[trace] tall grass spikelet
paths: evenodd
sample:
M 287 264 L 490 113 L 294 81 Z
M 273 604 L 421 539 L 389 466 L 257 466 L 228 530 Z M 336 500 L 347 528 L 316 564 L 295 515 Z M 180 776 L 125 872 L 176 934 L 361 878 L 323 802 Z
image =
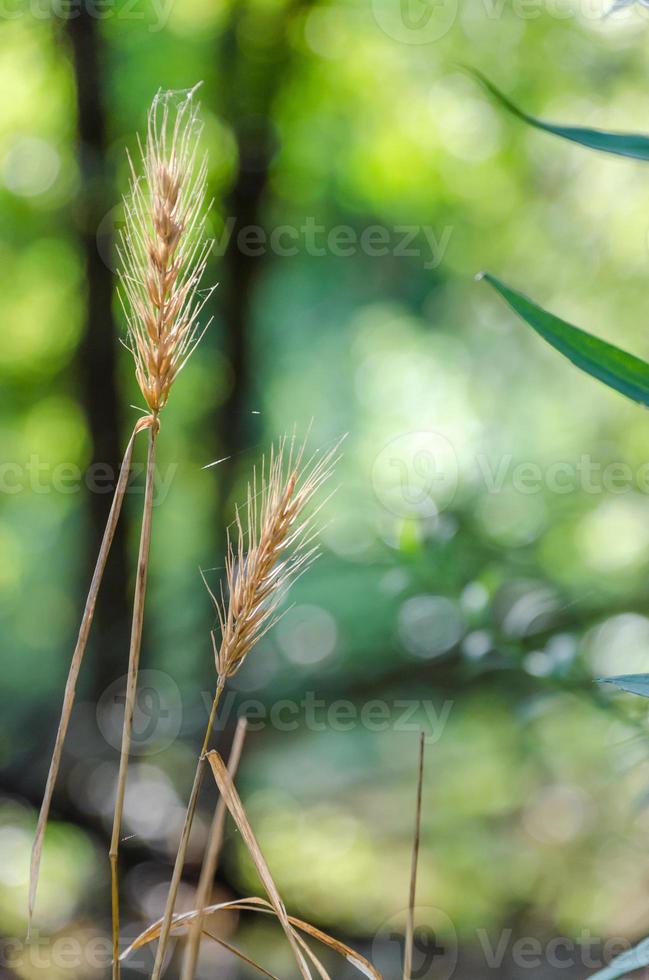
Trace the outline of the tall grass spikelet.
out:
M 305 462 L 305 444 L 297 445 L 295 438 L 283 437 L 253 473 L 244 507 L 237 510 L 233 527 L 228 533 L 225 575 L 226 585 L 218 597 L 210 590 L 220 627 L 220 642 L 212 631 L 217 677 L 216 690 L 182 830 L 160 934 L 152 980 L 160 980 L 178 890 L 182 875 L 186 851 L 203 775 L 205 759 L 221 695 L 227 680 L 237 672 L 255 645 L 277 620 L 279 606 L 293 582 L 314 561 L 318 554 L 316 518 L 324 501 L 307 514 L 308 505 L 331 474 L 336 463 L 340 442 L 325 453 L 316 453 Z
M 130 156 L 130 195 L 124 199 L 125 220 L 119 243 L 121 297 L 128 325 L 128 345 L 134 357 L 137 381 L 150 411 L 155 417 L 167 402 L 174 380 L 191 355 L 208 324 L 201 328 L 200 314 L 212 291 L 198 292 L 212 244 L 205 236 L 207 156 L 197 159 L 202 126 L 199 117 L 199 104 L 193 99 L 197 87 L 185 93 L 159 92 L 154 99 L 149 115 L 145 146 L 139 143 L 143 175 L 139 176 Z
M 199 107 L 193 98 L 197 87 L 183 93 L 157 92 L 148 116 L 147 138 L 144 147 L 139 143 L 144 178 L 138 177 L 130 156 L 131 178 L 130 196 L 125 199 L 125 222 L 119 245 L 121 296 L 128 323 L 128 345 L 134 357 L 136 377 L 150 413 L 146 484 L 134 599 L 119 770 L 110 851 L 113 940 L 113 980 L 119 980 L 119 890 L 118 857 L 137 687 L 152 525 L 153 484 L 158 415 L 167 402 L 173 382 L 200 340 L 199 316 L 212 291 L 199 295 L 199 287 L 212 243 L 205 238 L 207 158 L 197 161 L 201 127 L 198 116 Z
M 237 508 L 234 525 L 236 541 L 228 531 L 225 577 L 227 600 L 222 589 L 219 599 L 210 591 L 219 620 L 220 640 L 212 633 L 217 675 L 224 682 L 238 672 L 249 652 L 275 622 L 277 608 L 292 583 L 317 556 L 316 533 L 313 528 L 315 513 L 305 518 L 304 513 L 310 501 L 331 474 L 339 445 L 321 456 L 317 455 L 303 466 L 304 444 L 296 450 L 295 441 L 284 438 L 270 452 L 268 459 L 263 458 L 259 472 L 254 471 L 243 510 Z

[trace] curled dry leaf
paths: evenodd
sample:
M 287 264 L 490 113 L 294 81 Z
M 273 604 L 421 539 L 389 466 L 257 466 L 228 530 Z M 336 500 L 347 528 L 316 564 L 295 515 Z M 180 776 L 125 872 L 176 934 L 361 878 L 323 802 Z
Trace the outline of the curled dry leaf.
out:
M 320 942 L 345 959 L 360 973 L 372 980 L 383 980 L 382 976 L 366 958 L 344 943 L 305 921 L 293 916 L 287 916 L 291 928 L 302 932 Z M 198 909 L 174 916 L 172 928 L 176 931 L 192 923 L 199 915 L 208 916 L 221 911 L 248 911 L 277 916 L 277 912 L 268 900 L 258 897 L 249 897 L 212 905 L 202 910 Z M 123 960 L 131 954 L 159 937 L 162 920 L 158 920 L 141 933 L 121 956 Z

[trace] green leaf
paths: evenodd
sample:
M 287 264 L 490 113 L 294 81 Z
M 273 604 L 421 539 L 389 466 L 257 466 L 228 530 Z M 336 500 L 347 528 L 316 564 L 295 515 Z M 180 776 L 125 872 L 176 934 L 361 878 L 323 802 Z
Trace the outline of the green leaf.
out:
M 613 960 L 608 966 L 591 975 L 587 980 L 615 980 L 645 966 L 649 965 L 649 938 L 645 938 L 635 947 L 624 952 Z
M 637 674 L 635 675 L 623 675 L 599 678 L 597 683 L 602 683 L 611 684 L 623 691 L 649 698 L 649 674 Z
M 510 307 L 542 337 L 582 370 L 635 401 L 649 407 L 649 364 L 637 357 L 591 335 L 542 309 L 523 294 L 508 287 L 488 272 L 480 276 L 492 285 L 508 303 Z
M 582 127 L 562 126 L 549 123 L 530 115 L 519 108 L 488 79 L 475 69 L 467 69 L 481 83 L 494 98 L 498 102 L 514 115 L 535 128 L 547 132 L 589 148 L 629 158 L 649 161 L 649 136 L 641 134 L 625 133 L 604 131 Z

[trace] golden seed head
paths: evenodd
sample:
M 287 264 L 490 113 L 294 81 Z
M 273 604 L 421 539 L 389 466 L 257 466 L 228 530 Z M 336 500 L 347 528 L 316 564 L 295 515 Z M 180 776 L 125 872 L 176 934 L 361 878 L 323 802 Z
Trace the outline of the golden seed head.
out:
M 340 443 L 325 453 L 317 453 L 308 461 L 304 461 L 305 445 L 296 447 L 295 440 L 284 437 L 262 462 L 259 471 L 254 471 L 244 507 L 236 512 L 233 536 L 229 531 L 225 572 L 227 599 L 222 587 L 219 600 L 211 593 L 220 623 L 220 642 L 212 634 L 218 677 L 223 681 L 237 672 L 251 649 L 276 621 L 278 608 L 290 585 L 317 557 L 315 518 L 319 508 L 309 515 L 304 514 L 308 504 L 332 472 L 336 462 Z
M 202 127 L 199 120 L 199 106 L 194 99 L 196 88 L 184 93 L 158 92 L 149 113 L 145 146 L 140 143 L 142 174 L 138 175 L 129 156 L 131 172 L 130 193 L 124 200 L 125 221 L 119 242 L 121 297 L 128 324 L 128 345 L 134 356 L 137 381 L 150 411 L 155 415 L 165 406 L 174 380 L 191 355 L 202 334 L 199 322 L 200 314 L 212 290 L 200 294 L 199 287 L 212 243 L 205 238 L 207 160 L 198 160 L 198 145 Z

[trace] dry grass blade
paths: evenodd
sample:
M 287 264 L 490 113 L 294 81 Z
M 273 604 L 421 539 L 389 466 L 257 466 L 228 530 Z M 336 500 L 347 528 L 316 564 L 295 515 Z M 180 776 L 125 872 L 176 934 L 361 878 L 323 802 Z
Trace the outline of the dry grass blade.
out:
M 141 426 L 137 425 L 130 437 L 122 463 L 111 506 L 90 586 L 66 683 L 62 710 L 40 811 L 31 855 L 28 910 L 28 928 L 30 928 L 34 910 L 44 838 L 54 790 L 60 766 L 63 747 L 74 703 L 77 683 L 94 615 L 99 590 L 119 519 L 130 472 L 135 437 Z
M 312 976 L 304 957 L 300 950 L 289 921 L 288 916 L 267 864 L 260 849 L 246 815 L 240 798 L 221 757 L 217 752 L 211 751 L 207 756 L 220 792 L 239 830 L 276 914 L 283 928 L 296 960 L 300 972 L 304 980 L 312 980 Z
M 185 93 L 159 92 L 150 110 L 145 146 L 140 146 L 143 177 L 138 175 L 132 161 L 130 194 L 125 200 L 125 221 L 119 244 L 121 296 L 128 323 L 129 345 L 134 357 L 137 380 L 150 411 L 156 416 L 166 403 L 175 378 L 189 358 L 202 334 L 199 322 L 201 312 L 211 293 L 200 294 L 199 289 L 212 243 L 205 239 L 207 158 L 198 159 L 198 146 L 202 127 L 199 120 L 199 106 L 194 97 L 197 88 Z
M 293 934 L 298 945 L 303 951 L 312 964 L 321 980 L 332 980 L 327 970 L 319 959 L 311 949 L 306 941 L 296 930 L 292 928 Z
M 288 920 L 292 928 L 300 930 L 328 947 L 337 954 L 342 956 L 361 973 L 372 980 L 383 980 L 382 976 L 368 960 L 345 944 L 310 924 L 290 915 Z M 199 915 L 211 915 L 220 911 L 248 911 L 277 916 L 275 909 L 267 900 L 257 897 L 249 897 L 211 905 L 204 909 L 197 909 L 175 916 L 173 922 L 174 931 L 193 922 Z M 159 936 L 162 920 L 158 920 L 141 933 L 121 956 L 123 960 L 134 951 L 155 940 Z
M 220 796 L 216 808 L 203 861 L 196 897 L 196 902 L 199 913 L 191 926 L 182 966 L 181 980 L 194 980 L 203 925 L 203 917 L 200 913 L 201 909 L 209 905 L 210 895 L 217 868 L 218 860 L 223 840 L 227 809 L 223 796 Z M 245 718 L 239 718 L 228 761 L 228 772 L 234 784 L 247 731 L 247 723 Z
M 271 980 L 279 980 L 275 975 L 266 970 L 263 966 L 223 939 L 205 930 L 204 934 L 218 944 L 249 965 L 256 969 Z M 159 921 L 143 933 L 132 943 L 124 953 L 122 953 L 120 959 L 124 960 L 134 951 L 140 948 L 150 942 L 155 940 L 159 934 L 162 920 Z
M 425 742 L 425 735 L 423 730 L 420 735 L 415 821 L 412 856 L 408 913 L 405 942 L 403 980 L 411 980 L 414 936 L 414 912 L 415 908 L 419 849 L 420 845 L 422 798 Z
M 382 980 L 381 975 L 366 958 L 339 940 L 306 922 L 290 915 L 289 920 L 292 925 L 327 946 L 335 952 L 343 957 L 360 972 L 372 980 Z

